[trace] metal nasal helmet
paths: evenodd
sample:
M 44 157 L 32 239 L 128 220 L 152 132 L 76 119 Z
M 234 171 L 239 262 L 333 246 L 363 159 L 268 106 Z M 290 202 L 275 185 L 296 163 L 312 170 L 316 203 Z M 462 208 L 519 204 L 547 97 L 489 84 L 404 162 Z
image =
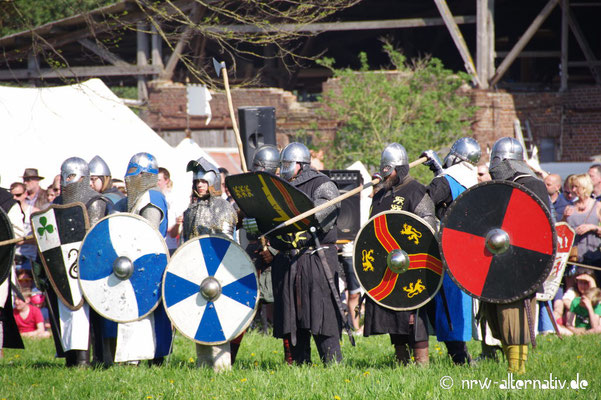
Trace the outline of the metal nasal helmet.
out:
M 387 178 L 392 172 L 396 166 L 408 165 L 409 164 L 407 152 L 405 148 L 398 143 L 391 143 L 385 147 L 381 154 L 380 165 L 380 173 L 383 178 Z
M 276 146 L 269 144 L 265 144 L 258 148 L 254 155 L 252 164 L 251 168 L 253 172 L 256 171 L 264 171 L 275 174 L 276 171 L 280 164 L 280 153 Z
M 481 147 L 475 139 L 468 137 L 464 137 L 455 141 L 444 161 L 444 165 L 448 167 L 456 163 L 458 158 L 461 161 L 465 161 L 475 165 L 479 162 L 481 155 Z
M 524 161 L 523 148 L 517 139 L 509 137 L 505 137 L 497 140 L 494 144 L 491 151 L 490 158 L 490 168 L 493 168 L 497 165 L 504 160 L 511 160 Z
M 158 175 L 158 164 L 156 158 L 152 155 L 146 152 L 142 152 L 136 154 L 130 159 L 125 176 L 126 177 L 138 175 L 144 172 L 153 174 Z
M 109 167 L 106 163 L 100 156 L 97 155 L 88 162 L 89 170 L 91 176 L 111 176 L 111 172 Z
M 306 164 L 310 164 L 311 160 L 310 150 L 304 144 L 297 142 L 292 142 L 283 149 L 281 154 L 280 175 L 282 178 L 289 181 L 294 177 L 295 167 L 297 163 Z
M 89 177 L 90 176 L 88 164 L 84 159 L 77 157 L 72 157 L 67 159 L 62 163 L 61 168 L 61 186 L 65 187 L 71 184 L 79 182 L 82 177 Z

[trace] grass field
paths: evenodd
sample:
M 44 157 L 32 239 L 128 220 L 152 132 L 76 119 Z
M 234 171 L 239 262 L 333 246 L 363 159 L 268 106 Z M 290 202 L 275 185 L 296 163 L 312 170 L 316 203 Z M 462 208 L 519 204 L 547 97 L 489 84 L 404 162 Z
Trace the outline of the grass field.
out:
M 0 399 L 303 399 L 435 399 L 439 398 L 482 399 L 526 398 L 533 399 L 601 398 L 601 337 L 592 335 L 561 340 L 554 336 L 538 337 L 538 345 L 530 354 L 525 376 L 515 376 L 509 383 L 515 389 L 503 389 L 504 380 L 508 379 L 505 362 L 486 361 L 471 367 L 452 365 L 444 347 L 431 336 L 430 345 L 431 364 L 426 368 L 397 366 L 393 359 L 393 351 L 386 336 L 365 338 L 359 337 L 355 348 L 343 337 L 343 363 L 325 368 L 314 351 L 314 366 L 290 367 L 284 364 L 281 341 L 250 331 L 245 337 L 235 365 L 231 372 L 216 374 L 210 369 L 195 367 L 194 343 L 180 336 L 176 337 L 173 354 L 168 365 L 159 367 L 137 366 L 117 366 L 107 369 L 65 369 L 63 359 L 55 359 L 52 340 L 26 340 L 26 350 L 6 350 L 4 359 L 0 360 Z M 479 355 L 479 341 L 468 343 L 472 355 Z M 569 387 L 575 384 L 584 387 L 585 381 L 588 387 L 578 390 Z M 440 386 L 452 383 L 452 387 L 447 389 Z M 549 390 L 542 387 L 545 383 L 550 384 Z M 565 383 L 564 389 L 556 388 Z M 518 390 L 520 384 L 526 386 Z

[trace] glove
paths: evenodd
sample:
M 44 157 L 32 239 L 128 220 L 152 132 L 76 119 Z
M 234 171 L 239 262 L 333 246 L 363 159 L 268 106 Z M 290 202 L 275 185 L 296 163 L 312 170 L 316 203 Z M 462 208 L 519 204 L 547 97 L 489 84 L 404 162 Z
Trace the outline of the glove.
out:
M 242 222 L 242 226 L 247 232 L 248 233 L 252 235 L 256 235 L 260 233 L 258 227 L 257 222 L 255 218 L 243 218 Z
M 426 157 L 427 161 L 423 163 L 429 167 L 429 168 L 434 174 L 436 176 L 440 175 L 443 171 L 442 164 L 436 152 L 430 149 L 425 151 L 421 153 L 420 157 Z

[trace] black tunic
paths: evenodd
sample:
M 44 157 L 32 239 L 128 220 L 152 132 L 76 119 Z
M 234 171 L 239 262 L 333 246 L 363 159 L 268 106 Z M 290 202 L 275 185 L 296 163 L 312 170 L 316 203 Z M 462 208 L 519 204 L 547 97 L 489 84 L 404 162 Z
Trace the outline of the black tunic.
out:
M 412 314 L 416 316 L 413 332 L 415 341 L 424 341 L 428 339 L 428 333 L 426 319 L 426 313 L 424 307 L 410 311 L 394 311 L 383 307 L 374 302 L 371 298 L 367 297 L 365 307 L 364 336 L 383 334 L 394 334 L 407 335 L 411 333 L 409 321 Z M 392 210 L 401 210 L 411 212 L 423 217 L 426 217 L 415 210 L 426 194 L 426 187 L 407 175 L 403 180 L 388 190 L 382 189 L 373 198 L 370 218 L 382 212 Z
M 9 292 L 5 304 L 0 304 L 0 324 L 3 324 L 3 328 L 2 343 L 0 343 L 0 348 L 24 348 L 24 346 L 13 315 L 12 300 L 12 294 L 9 286 Z M 0 188 L 0 208 L 7 214 L 16 203 L 11 193 L 7 190 L 3 188 Z M 4 259 L 0 261 L 3 265 L 10 264 L 12 270 L 12 260 Z M 10 281 L 11 277 L 11 272 L 6 279 Z M 8 257 L 9 253 L 5 255 Z
M 280 251 L 273 260 L 272 274 L 274 301 L 274 336 L 280 338 L 291 333 L 293 342 L 298 329 L 309 329 L 313 335 L 340 336 L 342 323 L 319 256 L 314 249 L 315 244 L 310 232 L 304 231 L 270 240 L 271 245 Z M 325 198 L 319 199 L 316 193 L 323 184 L 332 184 L 328 177 L 314 170 L 304 170 L 291 184 L 306 194 L 315 202 L 329 200 Z M 335 245 L 337 233 L 335 227 L 326 231 L 318 227 L 318 237 L 323 247 L 328 247 L 324 251 L 329 265 L 333 273 L 337 272 L 338 259 Z M 337 209 L 323 222 L 337 217 Z M 337 192 L 327 197 L 335 197 Z

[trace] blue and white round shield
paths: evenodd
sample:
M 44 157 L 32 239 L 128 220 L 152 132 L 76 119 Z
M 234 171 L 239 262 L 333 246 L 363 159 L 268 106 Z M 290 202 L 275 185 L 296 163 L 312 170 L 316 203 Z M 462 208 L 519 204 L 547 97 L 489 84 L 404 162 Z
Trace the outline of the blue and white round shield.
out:
M 163 299 L 167 315 L 173 324 L 183 335 L 200 344 L 212 345 L 223 344 L 235 338 L 246 329 L 253 319 L 257 308 L 259 296 L 258 281 L 254 265 L 245 251 L 233 241 L 223 236 L 205 235 L 190 240 L 181 246 L 172 257 L 167 267 L 163 281 Z
M 130 322 L 139 320 L 147 316 L 158 306 L 160 299 L 162 277 L 169 259 L 167 246 L 161 234 L 145 219 L 137 215 L 128 213 L 118 213 L 106 217 L 98 222 L 86 235 L 81 246 L 79 256 L 79 282 L 83 295 L 92 308 L 103 317 L 116 322 Z

